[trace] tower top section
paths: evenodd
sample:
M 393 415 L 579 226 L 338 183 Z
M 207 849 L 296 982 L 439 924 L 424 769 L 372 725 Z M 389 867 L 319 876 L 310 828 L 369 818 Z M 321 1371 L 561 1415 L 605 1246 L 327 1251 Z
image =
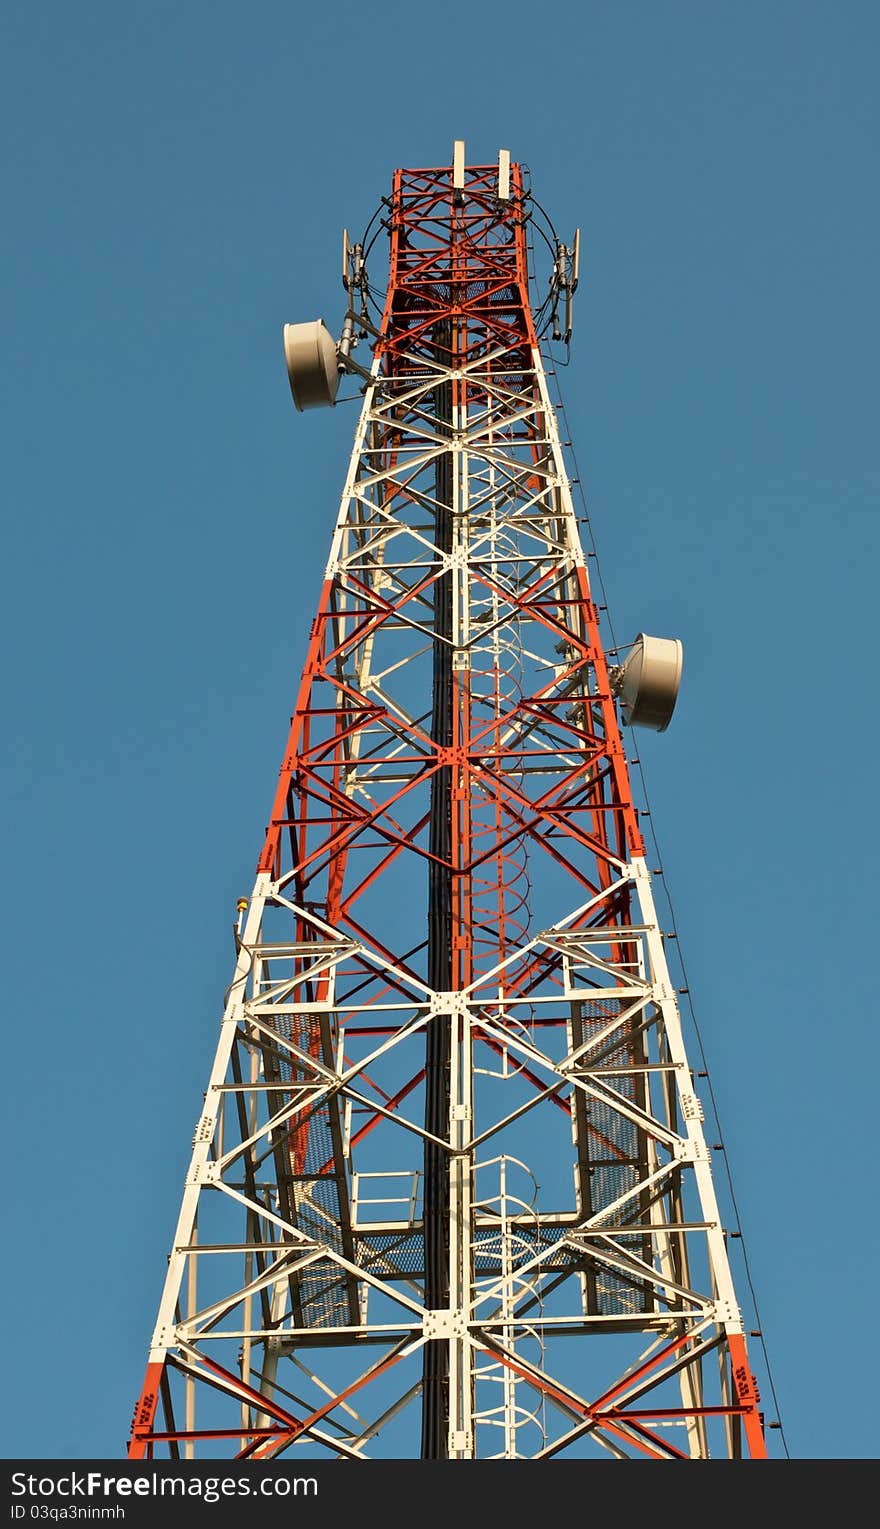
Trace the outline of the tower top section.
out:
M 360 240 L 353 243 L 346 228 L 342 241 L 342 283 L 349 301 L 339 340 L 335 342 L 322 320 L 284 327 L 284 349 L 292 394 L 298 410 L 335 403 L 340 380 L 347 372 L 375 385 L 377 370 L 360 364 L 353 356 L 360 340 L 372 340 L 386 378 L 406 373 L 403 353 L 434 335 L 441 310 L 453 319 L 459 342 L 455 348 L 455 365 L 470 364 L 480 347 L 491 343 L 524 348 L 518 365 L 507 366 L 511 384 L 530 369 L 530 351 L 544 336 L 567 344 L 571 339 L 574 295 L 579 277 L 580 233 L 577 229 L 570 245 L 564 243 L 526 184 L 523 168 L 502 148 L 495 164 L 467 165 L 464 140 L 456 140 L 451 164 L 441 167 L 396 169 L 390 196 L 384 196 Z M 366 264 L 383 229 L 390 238 L 390 267 L 384 308 L 379 312 L 373 304 Z M 529 303 L 529 280 L 533 273 L 533 228 L 550 257 L 549 289 L 542 302 Z

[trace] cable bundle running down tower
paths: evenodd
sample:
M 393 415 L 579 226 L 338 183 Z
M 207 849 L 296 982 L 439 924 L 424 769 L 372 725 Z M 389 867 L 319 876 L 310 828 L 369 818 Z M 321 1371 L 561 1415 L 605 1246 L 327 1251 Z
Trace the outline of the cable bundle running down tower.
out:
M 460 143 L 451 168 L 397 171 L 381 212 L 391 243 L 385 311 L 371 314 L 363 244 L 344 247 L 349 310 L 338 346 L 320 322 L 285 329 L 291 384 L 299 408 L 333 402 L 341 373 L 362 378 L 363 405 L 255 886 L 238 919 L 237 958 L 186 1182 L 142 1393 L 135 1409 L 129 1455 L 368 1458 L 689 1458 L 765 1456 L 763 1428 L 694 1088 L 631 790 L 619 719 L 665 728 L 677 694 L 681 645 L 643 635 L 617 670 L 606 662 L 529 297 L 527 223 L 537 214 L 518 165 L 466 166 Z M 553 245 L 552 325 L 562 296 L 568 334 L 578 241 Z M 369 370 L 352 359 L 358 336 L 374 341 Z

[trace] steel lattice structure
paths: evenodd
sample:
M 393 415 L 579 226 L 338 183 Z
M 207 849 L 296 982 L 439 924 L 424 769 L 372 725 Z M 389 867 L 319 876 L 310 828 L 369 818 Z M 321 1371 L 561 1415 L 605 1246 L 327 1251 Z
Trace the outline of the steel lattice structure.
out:
M 332 544 L 253 892 L 240 921 L 238 952 L 192 1155 L 130 1448 L 131 1457 L 221 1455 L 261 1461 L 288 1451 L 339 1458 L 764 1457 L 766 1445 L 703 1130 L 631 788 L 620 723 L 529 300 L 526 193 L 517 164 L 500 187 L 498 166 L 397 171 L 386 207 L 391 256 L 387 291 Z

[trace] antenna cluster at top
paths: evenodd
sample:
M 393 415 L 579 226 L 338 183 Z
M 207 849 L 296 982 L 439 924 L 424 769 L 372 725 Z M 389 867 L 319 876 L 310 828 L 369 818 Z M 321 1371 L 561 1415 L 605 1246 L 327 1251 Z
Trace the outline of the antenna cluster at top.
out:
M 377 380 L 354 360 L 353 353 L 359 340 L 378 335 L 368 312 L 368 283 L 364 242 L 351 243 L 347 229 L 342 232 L 342 283 L 349 300 L 339 340 L 335 341 L 322 320 L 284 326 L 284 346 L 288 375 L 294 402 L 298 411 L 335 404 L 341 375 L 351 373 L 368 382 Z M 537 210 L 550 233 L 538 224 L 553 257 L 549 294 L 540 309 L 547 317 L 542 333 L 549 331 L 552 340 L 570 342 L 572 332 L 573 300 L 579 277 L 580 229 L 576 230 L 571 246 L 559 239 L 547 215 L 529 192 L 522 197 L 522 217 L 529 220 Z M 456 139 L 453 146 L 452 205 L 461 206 L 464 202 L 466 178 L 466 148 L 464 139 Z M 496 191 L 499 207 L 512 204 L 510 151 L 499 150 Z

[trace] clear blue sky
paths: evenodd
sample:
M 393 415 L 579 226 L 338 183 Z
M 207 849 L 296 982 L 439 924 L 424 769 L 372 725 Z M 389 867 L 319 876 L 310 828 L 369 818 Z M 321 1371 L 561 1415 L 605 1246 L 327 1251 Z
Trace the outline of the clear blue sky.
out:
M 455 136 L 481 161 L 505 147 L 531 167 L 535 192 L 565 234 L 580 224 L 585 242 L 574 351 L 562 384 L 616 631 L 679 634 L 685 642 L 684 688 L 670 731 L 638 741 L 718 1105 L 789 1449 L 798 1458 L 876 1457 L 876 1016 L 870 977 L 876 945 L 878 166 L 878 7 L 869 0 L 522 4 L 359 4 L 14 2 L 6 8 L 0 69 L 3 172 L 3 710 L 5 1081 L 11 1137 L 5 1161 L 4 1457 L 112 1458 L 124 1450 L 231 964 L 235 898 L 250 889 L 350 444 L 353 409 L 298 417 L 289 398 L 279 341 L 284 320 L 341 317 L 339 230 L 363 228 L 397 165 L 447 163 Z

